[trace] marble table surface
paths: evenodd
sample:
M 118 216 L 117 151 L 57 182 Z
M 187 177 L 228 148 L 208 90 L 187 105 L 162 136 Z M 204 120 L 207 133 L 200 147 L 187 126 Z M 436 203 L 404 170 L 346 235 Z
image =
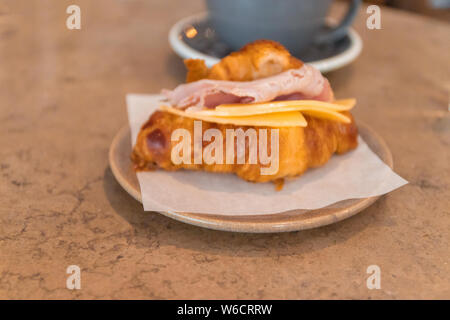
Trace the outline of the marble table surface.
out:
M 65 25 L 69 1 L 0 1 L 0 298 L 136 299 L 213 299 L 321 299 L 332 298 L 373 299 L 450 298 L 449 232 L 450 226 L 450 24 L 386 8 L 382 8 L 382 30 L 366 29 L 367 12 L 362 9 L 354 26 L 364 41 L 363 54 L 352 64 L 328 75 L 337 97 L 357 97 L 356 118 L 369 124 L 385 139 L 393 154 L 396 171 L 411 183 L 384 197 L 358 215 L 333 225 L 306 231 L 281 234 L 236 234 L 203 229 L 178 222 L 153 212 L 147 212 L 117 184 L 108 165 L 108 148 L 113 137 L 126 122 L 125 93 L 156 93 L 163 87 L 172 88 L 184 80 L 185 72 L 182 62 L 170 49 L 167 39 L 169 27 L 182 17 L 204 10 L 203 1 L 110 0 L 77 0 L 82 12 L 82 30 L 68 30 Z M 81 269 L 81 290 L 68 290 L 66 268 L 75 264 Z M 369 265 L 378 265 L 381 271 L 381 289 L 369 290 L 366 285 Z M 344 8 L 336 6 L 337 13 Z

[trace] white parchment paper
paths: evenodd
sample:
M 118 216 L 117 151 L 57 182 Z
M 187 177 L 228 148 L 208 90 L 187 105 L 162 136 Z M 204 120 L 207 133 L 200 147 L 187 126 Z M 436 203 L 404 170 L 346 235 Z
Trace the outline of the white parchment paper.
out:
M 408 182 L 396 174 L 373 153 L 365 142 L 359 136 L 359 145 L 357 149 L 342 155 L 334 155 L 325 166 L 315 169 L 309 170 L 299 178 L 285 182 L 283 190 L 276 192 L 273 183 L 253 183 L 247 182 L 231 174 L 220 174 L 198 171 L 181 170 L 176 172 L 169 172 L 161 170 L 137 173 L 142 195 L 144 210 L 149 211 L 167 211 L 230 215 L 270 214 L 299 209 L 318 209 L 342 200 L 357 198 L 363 198 L 385 194 L 406 184 Z M 162 98 L 160 95 L 141 95 L 131 94 L 126 97 L 133 146 L 141 126 L 158 107 Z

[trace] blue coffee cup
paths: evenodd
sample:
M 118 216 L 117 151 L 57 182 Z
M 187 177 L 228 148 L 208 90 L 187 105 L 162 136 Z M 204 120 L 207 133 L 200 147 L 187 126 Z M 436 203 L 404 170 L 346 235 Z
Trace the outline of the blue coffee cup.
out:
M 352 0 L 348 10 L 342 21 L 334 28 L 324 30 L 325 20 L 332 0 L 206 0 L 207 5 L 212 23 L 219 37 L 233 50 L 237 50 L 247 43 L 260 39 L 270 39 L 280 42 L 294 54 L 299 54 L 309 46 L 313 44 L 321 44 L 336 41 L 346 36 L 347 31 L 357 14 L 361 0 Z

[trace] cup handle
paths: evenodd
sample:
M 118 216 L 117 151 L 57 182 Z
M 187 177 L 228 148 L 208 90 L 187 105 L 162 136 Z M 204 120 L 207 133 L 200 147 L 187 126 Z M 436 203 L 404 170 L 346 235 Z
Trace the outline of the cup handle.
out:
M 321 33 L 316 37 L 315 42 L 318 44 L 322 44 L 327 43 L 341 39 L 347 34 L 348 29 L 352 23 L 356 16 L 362 0 L 352 0 L 347 13 L 339 25 L 330 30 Z

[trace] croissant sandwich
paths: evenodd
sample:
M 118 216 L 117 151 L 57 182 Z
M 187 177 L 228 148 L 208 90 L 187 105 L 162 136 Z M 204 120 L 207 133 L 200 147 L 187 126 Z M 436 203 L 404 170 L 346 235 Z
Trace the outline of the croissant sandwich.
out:
M 316 69 L 292 56 L 281 44 L 266 40 L 260 40 L 247 45 L 237 52 L 232 53 L 210 68 L 206 66 L 203 60 L 189 59 L 184 61 L 188 70 L 186 82 L 171 90 L 163 90 L 166 101 L 158 111 L 154 112 L 140 130 L 131 157 L 136 170 L 175 170 L 184 169 L 236 174 L 243 179 L 254 182 L 265 182 L 272 181 L 278 183 L 284 179 L 299 176 L 308 169 L 324 165 L 334 153 L 341 154 L 356 148 L 358 131 L 354 120 L 349 111 L 356 104 L 354 99 L 336 100 L 328 80 Z

